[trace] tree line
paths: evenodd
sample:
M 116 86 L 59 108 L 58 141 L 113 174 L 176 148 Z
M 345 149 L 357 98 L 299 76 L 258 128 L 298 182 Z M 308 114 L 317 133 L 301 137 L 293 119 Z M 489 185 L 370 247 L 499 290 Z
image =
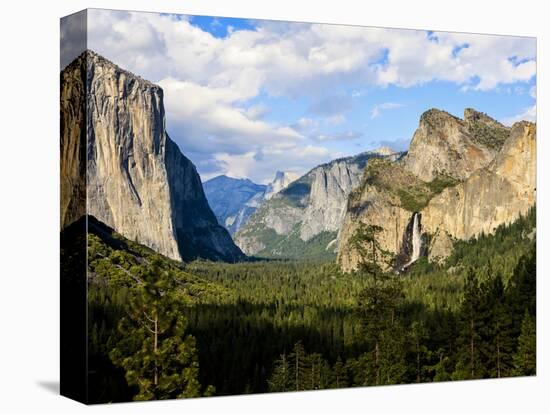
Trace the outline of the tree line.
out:
M 319 262 L 271 261 L 230 264 L 198 261 L 181 265 L 127 241 L 122 247 L 98 236 L 89 238 L 90 280 L 88 286 L 90 382 L 92 400 L 99 402 L 315 389 L 530 375 L 536 371 L 536 273 L 535 214 L 534 209 L 511 225 L 502 226 L 492 235 L 481 235 L 474 240 L 456 243 L 452 255 L 442 265 L 421 260 L 404 276 L 385 273 L 379 263 L 386 255 L 377 248 L 377 229 L 362 228 L 355 236 L 355 245 L 362 250 L 362 264 L 356 273 L 343 274 L 334 263 Z

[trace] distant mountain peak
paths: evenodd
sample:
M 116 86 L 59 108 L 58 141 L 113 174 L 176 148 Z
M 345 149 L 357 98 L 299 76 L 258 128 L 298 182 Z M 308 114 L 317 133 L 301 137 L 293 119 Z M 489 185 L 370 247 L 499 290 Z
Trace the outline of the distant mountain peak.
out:
M 374 154 L 382 156 L 389 156 L 397 153 L 400 151 L 397 151 L 388 146 L 381 146 L 381 147 L 368 151 L 369 154 Z
M 232 234 L 239 230 L 240 227 L 245 224 L 250 216 L 260 204 L 266 187 L 265 185 L 257 184 L 247 178 L 234 178 L 224 175 L 220 175 L 209 180 L 204 183 L 205 193 L 210 206 L 214 212 L 219 224 L 223 226 Z
M 288 171 L 282 171 L 278 170 L 275 175 L 273 180 L 267 187 L 265 192 L 264 197 L 267 200 L 273 197 L 273 196 L 286 188 L 293 182 L 300 178 L 300 175 L 294 172 Z

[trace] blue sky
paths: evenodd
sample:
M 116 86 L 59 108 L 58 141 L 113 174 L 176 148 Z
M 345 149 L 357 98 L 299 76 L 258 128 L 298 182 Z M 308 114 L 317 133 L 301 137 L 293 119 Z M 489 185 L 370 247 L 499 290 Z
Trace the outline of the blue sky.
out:
M 535 40 L 531 38 L 313 24 L 196 16 L 161 15 L 150 13 L 93 10 L 88 15 L 89 47 L 119 65 L 162 86 L 164 90 L 168 133 L 195 164 L 204 180 L 220 174 L 247 178 L 264 183 L 270 180 L 278 169 L 304 173 L 317 164 L 339 157 L 373 149 L 383 145 L 399 150 L 406 149 L 424 111 L 435 106 L 461 118 L 465 107 L 473 107 L 506 124 L 522 119 L 534 121 L 536 106 Z

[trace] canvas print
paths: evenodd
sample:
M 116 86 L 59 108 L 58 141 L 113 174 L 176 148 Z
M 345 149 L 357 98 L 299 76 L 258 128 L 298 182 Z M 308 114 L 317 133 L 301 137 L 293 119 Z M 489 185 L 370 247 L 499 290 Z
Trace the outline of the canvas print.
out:
M 61 197 L 61 393 L 85 403 L 100 403 L 327 389 L 536 375 L 536 39 L 525 37 L 88 9 L 61 19 L 60 127 Z

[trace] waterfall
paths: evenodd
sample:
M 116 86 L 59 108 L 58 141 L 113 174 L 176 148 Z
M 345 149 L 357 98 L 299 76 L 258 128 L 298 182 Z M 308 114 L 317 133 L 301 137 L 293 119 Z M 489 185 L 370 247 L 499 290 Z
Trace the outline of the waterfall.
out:
M 413 217 L 412 240 L 412 251 L 410 259 L 403 267 L 403 269 L 407 268 L 413 263 L 420 257 L 421 245 L 422 241 L 421 240 L 421 231 L 420 226 L 419 213 L 415 212 Z

